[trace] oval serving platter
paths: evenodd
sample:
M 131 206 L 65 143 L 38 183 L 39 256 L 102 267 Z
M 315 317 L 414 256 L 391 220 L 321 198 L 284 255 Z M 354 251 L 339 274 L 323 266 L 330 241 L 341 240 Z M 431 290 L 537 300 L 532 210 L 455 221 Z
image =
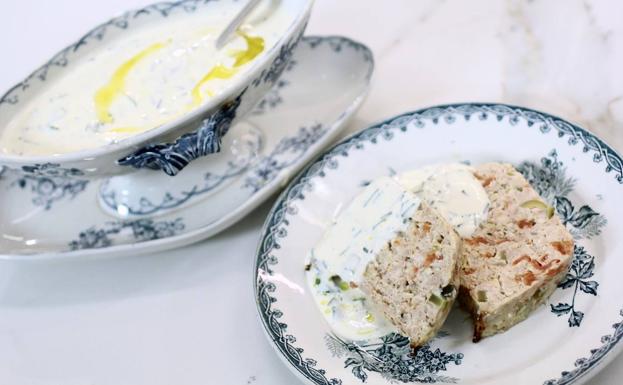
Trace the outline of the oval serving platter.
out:
M 623 209 L 617 201 L 623 191 L 623 160 L 612 148 L 586 130 L 553 116 L 524 108 L 495 104 L 460 104 L 427 108 L 395 117 L 357 133 L 330 149 L 296 177 L 276 202 L 264 226 L 255 261 L 255 294 L 260 317 L 270 342 L 288 367 L 308 384 L 456 383 L 474 385 L 534 384 L 557 385 L 582 383 L 606 364 L 621 350 L 620 340 L 623 333 L 623 308 L 619 295 L 623 290 L 623 282 L 619 275 L 623 265 L 623 239 L 619 236 L 623 223 Z M 343 340 L 333 335 L 316 307 L 308 290 L 304 274 L 304 260 L 307 252 L 319 239 L 335 214 L 372 179 L 429 164 L 456 161 L 476 164 L 491 161 L 509 162 L 515 165 L 546 200 L 553 205 L 576 239 L 573 262 L 570 271 L 546 304 L 535 311 L 528 319 L 502 334 L 487 338 L 476 344 L 471 342 L 472 325 L 467 313 L 455 308 L 435 339 L 415 352 L 411 352 L 406 338 L 395 334 L 378 339 L 353 342 Z

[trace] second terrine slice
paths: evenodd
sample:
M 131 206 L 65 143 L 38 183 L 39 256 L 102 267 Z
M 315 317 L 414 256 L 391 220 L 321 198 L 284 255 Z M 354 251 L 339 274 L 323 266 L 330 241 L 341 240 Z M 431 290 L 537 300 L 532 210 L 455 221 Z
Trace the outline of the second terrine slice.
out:
M 547 205 L 519 172 L 511 164 L 490 163 L 477 166 L 475 176 L 480 180 L 488 195 L 491 203 L 487 218 L 470 238 L 464 239 L 460 273 L 461 285 L 458 301 L 472 314 L 474 322 L 474 341 L 506 330 L 524 319 L 550 296 L 566 273 L 572 259 L 574 244 L 572 237 L 555 213 L 554 208 Z

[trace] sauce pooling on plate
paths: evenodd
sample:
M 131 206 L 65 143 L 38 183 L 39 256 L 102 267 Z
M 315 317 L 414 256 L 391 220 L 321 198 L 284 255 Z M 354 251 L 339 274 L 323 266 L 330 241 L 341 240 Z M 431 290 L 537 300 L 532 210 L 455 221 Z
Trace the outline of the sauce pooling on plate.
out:
M 362 279 L 366 266 L 394 235 L 398 231 L 407 226 L 407 220 L 419 207 L 421 200 L 387 176 L 376 180 L 366 187 L 335 220 L 329 227 L 320 242 L 309 252 L 308 263 L 307 280 L 319 308 L 334 332 L 341 337 L 353 340 L 360 340 L 380 337 L 395 330 L 389 321 L 367 300 L 364 292 L 356 286 Z
M 220 4 L 214 11 L 171 16 L 165 19 L 132 28 L 100 47 L 83 47 L 85 53 L 72 59 L 59 75 L 52 75 L 30 99 L 24 99 L 19 105 L 20 110 L 6 125 L 0 134 L 0 152 L 17 155 L 50 155 L 90 149 L 118 141 L 166 123 L 199 107 L 209 99 L 224 92 L 247 67 L 276 43 L 289 25 L 290 20 L 286 10 L 277 3 L 271 2 L 271 8 L 263 13 L 261 19 L 251 17 L 248 25 L 243 26 L 235 37 L 221 50 L 216 49 L 215 40 L 237 9 Z
M 397 181 L 406 188 L 419 196 L 427 203 L 438 211 L 455 229 L 460 236 L 464 238 L 469 237 L 478 227 L 482 221 L 486 219 L 489 206 L 489 198 L 481 184 L 474 176 L 474 169 L 470 166 L 458 163 L 434 165 L 406 172 L 397 176 Z
M 479 182 L 474 176 L 472 167 L 461 164 L 447 164 L 426 167 L 406 172 L 393 177 L 382 177 L 371 182 L 330 224 L 319 243 L 307 255 L 306 275 L 308 284 L 319 309 L 335 334 L 350 341 L 377 338 L 397 330 L 376 308 L 359 286 L 368 263 L 374 259 L 379 251 L 399 232 L 407 229 L 409 225 L 408 219 L 418 208 L 422 202 L 426 202 L 438 211 L 455 229 L 463 237 L 469 237 L 486 217 L 489 204 L 488 196 Z

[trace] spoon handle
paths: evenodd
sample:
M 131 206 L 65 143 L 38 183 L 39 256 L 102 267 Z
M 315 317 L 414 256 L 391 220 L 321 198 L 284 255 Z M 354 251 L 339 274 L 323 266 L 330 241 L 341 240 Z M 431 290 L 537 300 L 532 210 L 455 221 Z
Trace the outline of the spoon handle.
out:
M 235 17 L 228 25 L 219 36 L 216 41 L 216 48 L 221 49 L 246 18 L 260 2 L 262 0 L 249 0 L 246 4 Z

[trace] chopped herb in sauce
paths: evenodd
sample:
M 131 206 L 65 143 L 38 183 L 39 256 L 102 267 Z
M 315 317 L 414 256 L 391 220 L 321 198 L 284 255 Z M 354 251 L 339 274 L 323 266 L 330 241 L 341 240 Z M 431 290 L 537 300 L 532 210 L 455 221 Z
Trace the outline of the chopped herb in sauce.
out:
M 339 275 L 334 275 L 330 277 L 331 282 L 341 290 L 344 291 L 348 290 L 350 287 L 349 283 L 343 280 L 342 279 Z

